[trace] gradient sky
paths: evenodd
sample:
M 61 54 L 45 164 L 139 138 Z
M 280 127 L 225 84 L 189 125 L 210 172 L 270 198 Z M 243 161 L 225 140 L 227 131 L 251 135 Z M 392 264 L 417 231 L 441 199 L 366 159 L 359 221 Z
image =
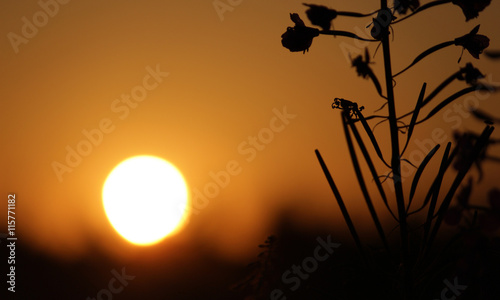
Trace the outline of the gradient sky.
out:
M 368 212 L 359 195 L 341 126 L 339 112 L 330 108 L 334 97 L 346 98 L 365 106 L 365 117 L 383 104 L 371 82 L 357 77 L 347 54 L 354 56 L 364 51 L 365 44 L 340 37 L 321 36 L 315 39 L 308 53 L 291 53 L 280 45 L 280 35 L 292 24 L 288 13 L 297 12 L 308 25 L 301 1 L 236 1 L 232 10 L 219 14 L 211 1 L 115 1 L 70 1 L 63 5 L 24 43 L 13 46 L 8 36 L 11 32 L 21 36 L 25 17 L 30 20 L 42 9 L 36 1 L 0 1 L 1 37 L 0 58 L 3 99 L 0 103 L 2 147 L 0 185 L 2 198 L 13 191 L 18 197 L 18 234 L 32 249 L 59 258 L 78 260 L 89 256 L 92 243 L 108 254 L 128 257 L 136 251 L 115 233 L 109 224 L 102 208 L 101 193 L 103 182 L 114 166 L 130 156 L 146 154 L 163 157 L 183 172 L 191 191 L 202 189 L 214 179 L 208 174 L 223 171 L 230 161 L 236 161 L 241 169 L 198 215 L 193 215 L 187 227 L 174 238 L 179 250 L 195 242 L 205 245 L 210 253 L 227 261 L 245 262 L 257 252 L 256 247 L 272 229 L 278 216 L 285 211 L 303 227 L 326 226 L 346 231 L 340 213 L 314 154 L 314 149 L 319 149 L 353 212 L 354 218 L 362 219 Z M 481 23 L 480 33 L 491 37 L 490 49 L 500 49 L 499 23 L 500 3 L 494 1 L 479 17 L 466 23 L 460 8 L 451 4 L 440 6 L 394 26 L 393 71 L 406 67 L 422 51 L 438 43 L 464 35 Z M 472 62 L 486 75 L 490 83 L 500 84 L 499 64 L 482 57 L 478 62 L 466 51 L 458 65 L 461 48 L 452 46 L 440 51 L 397 78 L 396 92 L 398 112 L 406 112 L 413 107 L 422 83 L 426 81 L 430 90 L 467 62 Z M 444 109 L 432 121 L 418 128 L 413 138 L 421 141 L 431 138 L 433 130 L 440 127 L 450 140 L 454 129 L 480 131 L 483 125 L 472 118 L 461 117 Z M 109 131 L 70 171 L 57 175 L 53 162 L 67 165 L 68 147 L 75 149 L 86 137 L 82 131 L 91 131 L 104 125 Z M 261 149 L 250 150 L 249 138 L 270 127 L 276 114 L 285 111 L 292 115 Z M 144 99 L 127 108 L 119 99 L 143 84 L 144 77 L 156 69 L 169 74 L 149 81 L 150 89 Z M 316 1 L 338 10 L 369 12 L 378 8 L 378 1 Z M 334 29 L 364 33 L 371 19 L 334 19 Z M 485 166 L 486 179 L 477 188 L 484 194 L 496 179 L 497 165 Z M 481 109 L 500 114 L 499 95 L 479 101 Z M 380 48 L 371 65 L 383 83 Z M 386 151 L 385 127 L 381 126 L 376 130 Z M 448 95 L 465 85 L 461 83 L 449 87 L 442 95 Z M 409 154 L 419 149 L 418 144 L 410 143 Z M 370 54 L 374 53 L 377 43 L 369 44 Z M 373 225 L 360 223 L 360 229 L 369 229 Z M 3 216 L 7 207 L 3 205 L 0 211 Z M 381 208 L 382 217 L 388 214 Z

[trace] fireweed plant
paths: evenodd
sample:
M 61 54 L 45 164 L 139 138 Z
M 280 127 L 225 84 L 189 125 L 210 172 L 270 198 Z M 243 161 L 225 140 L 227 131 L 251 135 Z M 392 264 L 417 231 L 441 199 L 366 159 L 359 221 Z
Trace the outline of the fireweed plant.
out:
M 364 276 L 387 286 L 357 282 L 351 291 L 331 290 L 322 299 L 377 299 L 471 299 L 498 299 L 499 272 L 491 272 L 491 265 L 498 265 L 500 250 L 500 239 L 491 234 L 500 228 L 500 190 L 494 189 L 489 192 L 489 206 L 476 206 L 469 201 L 474 182 L 470 176 L 466 179 L 472 167 L 479 169 L 479 181 L 482 177 L 481 164 L 486 160 L 500 161 L 486 152 L 488 146 L 499 142 L 490 138 L 498 118 L 477 110 L 470 113 L 486 123 L 484 130 L 478 134 L 471 132 L 454 132 L 455 143 L 449 142 L 443 147 L 438 144 L 416 165 L 404 156 L 417 125 L 427 121 L 452 102 L 472 92 L 493 93 L 499 88 L 482 82 L 484 75 L 468 61 L 432 91 L 428 92 L 424 81 L 413 110 L 401 115 L 396 114 L 395 82 L 398 77 L 426 57 L 446 47 L 462 47 L 462 54 L 458 60 L 459 66 L 465 51 L 477 60 L 489 45 L 489 38 L 479 33 L 479 25 L 464 35 L 436 45 L 422 52 L 405 68 L 394 74 L 391 64 L 390 36 L 399 23 L 433 7 L 450 3 L 460 7 L 467 21 L 475 18 L 490 4 L 491 0 L 437 0 L 421 5 L 418 0 L 395 0 L 391 9 L 385 0 L 380 0 L 380 9 L 372 13 L 343 12 L 317 5 L 307 4 L 305 13 L 310 22 L 319 28 L 307 26 L 297 13 L 289 14 L 294 27 L 288 27 L 281 37 L 282 45 L 290 51 L 306 53 L 315 39 L 326 35 L 367 41 L 381 45 L 383 58 L 385 91 L 370 65 L 370 55 L 367 48 L 364 54 L 350 59 L 359 77 L 371 80 L 384 103 L 378 115 L 363 116 L 363 108 L 352 99 L 335 98 L 331 108 L 340 110 L 342 125 L 356 177 L 383 249 L 374 254 L 372 249 L 362 242 L 332 176 L 319 151 L 315 150 L 320 166 L 335 197 L 347 226 L 358 250 L 360 264 L 364 266 L 360 272 L 371 274 Z M 396 243 L 390 243 L 373 204 L 375 197 L 369 193 L 366 180 L 361 170 L 362 159 L 370 171 L 369 181 L 376 185 L 375 194 L 384 204 L 397 225 L 391 234 L 399 237 Z M 363 18 L 372 17 L 371 38 L 364 38 L 347 31 L 333 30 L 332 20 L 339 17 Z M 388 122 L 391 145 L 390 155 L 383 153 L 373 132 L 371 121 Z M 295 292 L 281 297 L 279 291 L 254 292 L 256 299 L 301 299 Z M 409 192 L 403 190 L 401 164 L 408 164 L 415 168 Z M 261 248 L 267 249 L 261 254 L 261 267 L 268 271 L 274 240 L 271 236 Z M 437 101 L 446 86 L 455 81 L 463 81 L 467 87 Z M 456 227 L 456 234 L 445 242 L 439 233 L 443 222 Z M 430 186 L 423 188 L 419 181 L 425 171 L 435 176 Z M 386 169 L 381 173 L 376 169 L 372 155 L 373 151 Z M 441 161 L 437 171 L 424 170 L 432 159 Z M 424 199 L 416 206 L 415 196 L 417 189 L 427 191 Z M 452 176 L 452 185 L 445 187 L 443 181 L 445 175 Z M 389 183 L 394 194 L 390 199 L 383 188 Z M 499 58 L 498 51 L 484 52 L 489 58 Z M 411 215 L 420 215 L 420 223 L 408 222 Z M 422 107 L 432 107 L 427 115 L 421 115 Z M 395 201 L 396 210 L 391 209 L 390 201 Z M 360 131 L 364 131 L 368 139 L 362 139 Z M 265 279 L 261 278 L 257 288 L 261 288 Z M 496 284 L 486 284 L 495 278 Z M 355 150 L 356 144 L 361 154 Z

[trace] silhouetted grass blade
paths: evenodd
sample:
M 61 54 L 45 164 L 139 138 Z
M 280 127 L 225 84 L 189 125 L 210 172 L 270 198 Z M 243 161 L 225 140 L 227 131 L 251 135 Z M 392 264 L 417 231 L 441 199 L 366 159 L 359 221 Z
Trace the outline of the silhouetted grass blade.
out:
M 409 198 L 409 202 L 407 210 L 408 211 L 415 193 L 419 180 L 424 170 L 428 163 L 440 147 L 439 143 L 429 152 L 419 166 L 414 176 L 410 190 Z
M 411 215 L 419 212 L 427 206 L 433 194 L 434 187 L 437 183 L 438 178 L 434 178 L 433 182 L 427 193 L 421 206 L 421 207 L 414 211 L 409 213 L 409 215 Z M 457 153 L 459 148 L 456 145 L 453 150 L 449 156 L 448 157 L 445 167 L 446 169 L 450 166 L 453 159 Z
M 434 213 L 437 202 L 442 181 L 444 177 L 445 172 L 447 168 L 447 164 L 449 160 L 449 155 L 451 147 L 451 142 L 448 142 L 443 156 L 439 170 L 434 182 L 431 187 L 432 192 L 432 198 L 430 202 L 427 216 L 426 221 L 424 224 L 424 242 L 423 244 L 424 246 L 427 239 L 432 222 L 434 218 Z
M 350 216 L 347 210 L 343 200 L 339 192 L 329 171 L 319 151 L 316 148 L 315 153 L 321 166 L 323 171 L 332 191 L 333 192 L 338 204 L 347 226 L 362 256 L 366 263 L 368 263 L 367 259 L 360 240 L 359 236 L 356 231 L 354 225 Z
M 379 95 L 384 98 L 386 98 L 382 93 L 382 89 L 377 77 L 376 76 L 372 70 L 369 74 L 368 74 L 375 86 Z
M 444 218 L 446 212 L 456 191 L 460 185 L 463 179 L 468 172 L 473 163 L 475 162 L 487 145 L 490 137 L 495 127 L 490 126 L 486 126 L 482 133 L 475 144 L 472 150 L 472 154 L 470 155 L 465 167 L 460 169 L 460 170 L 456 176 L 454 181 L 443 201 L 438 211 L 436 220 L 434 226 L 430 235 L 429 240 L 427 246 L 429 250 L 439 230 L 441 224 Z
M 437 87 L 424 99 L 422 103 L 421 108 L 428 104 L 433 98 L 447 86 L 457 78 L 457 77 L 460 73 L 460 71 L 456 72 L 446 79 Z M 414 113 L 414 111 L 411 111 L 407 113 L 397 118 L 399 120 L 408 116 Z
M 366 120 L 360 111 L 358 110 L 356 113 L 365 130 L 365 131 L 369 137 L 372 144 L 378 156 L 385 165 L 390 168 L 389 163 L 388 165 L 384 158 L 377 141 L 371 129 Z
M 496 88 L 491 86 L 481 85 L 475 85 L 477 86 L 473 86 L 465 88 L 461 90 L 450 96 L 437 105 L 433 110 L 431 110 L 425 118 L 417 122 L 416 124 L 419 124 L 429 119 L 446 106 L 458 98 L 468 93 L 478 90 L 486 90 L 490 92 L 495 91 L 496 91 Z
M 403 154 L 405 151 L 408 145 L 415 126 L 418 116 L 420 109 L 421 109 L 425 93 L 426 87 L 426 83 L 424 82 L 421 89 L 411 120 L 409 126 L 407 134 L 407 138 L 406 143 L 401 153 Z
M 373 162 L 361 137 L 358 130 L 354 123 L 355 119 L 354 121 L 349 115 L 349 123 L 348 123 L 362 153 L 369 168 L 378 190 L 383 201 L 388 210 L 394 219 L 397 221 L 399 220 L 397 218 L 389 206 L 387 198 L 379 178 L 379 176 L 374 166 Z
M 370 214 L 385 248 L 388 254 L 390 251 L 386 237 L 374 207 L 370 196 L 365 183 L 353 143 L 351 136 L 349 132 L 348 125 L 350 122 L 350 111 L 346 110 L 342 111 L 343 119 L 342 123 L 345 135 L 351 158 L 358 182 L 364 198 L 369 210 Z

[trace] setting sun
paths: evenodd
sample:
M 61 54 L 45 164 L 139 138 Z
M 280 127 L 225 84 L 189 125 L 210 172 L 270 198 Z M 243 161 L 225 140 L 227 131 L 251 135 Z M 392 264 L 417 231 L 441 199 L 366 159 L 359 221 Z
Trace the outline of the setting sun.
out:
M 152 156 L 136 156 L 127 159 L 116 166 L 108 176 L 104 184 L 102 193 L 104 210 L 111 224 L 118 233 L 133 244 L 142 245 L 149 245 L 157 242 L 180 229 L 187 219 L 186 209 L 188 202 L 188 194 L 187 185 L 181 173 L 171 164 L 165 160 Z

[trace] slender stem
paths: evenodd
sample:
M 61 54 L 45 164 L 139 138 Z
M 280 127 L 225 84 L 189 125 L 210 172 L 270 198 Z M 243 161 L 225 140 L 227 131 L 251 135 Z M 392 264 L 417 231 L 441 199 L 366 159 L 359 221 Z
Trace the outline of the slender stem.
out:
M 367 39 L 360 37 L 357 35 L 353 33 L 345 31 L 331 30 L 323 30 L 318 33 L 325 35 L 342 36 L 343 36 L 352 38 L 364 41 L 373 42 L 378 42 L 378 40 L 372 39 Z
M 433 2 L 427 3 L 423 5 L 417 9 L 412 13 L 398 20 L 396 20 L 392 23 L 394 24 L 398 23 L 404 20 L 413 16 L 422 11 L 432 7 L 435 6 L 448 3 L 452 1 L 450 0 L 438 0 Z
M 403 277 L 403 299 L 409 299 L 411 296 L 411 272 L 409 264 L 409 254 L 408 231 L 407 218 L 402 183 L 401 178 L 400 157 L 398 129 L 393 86 L 393 82 L 389 38 L 389 34 L 382 34 L 382 44 L 384 60 L 387 95 L 387 99 L 391 140 L 391 148 L 392 152 L 391 161 L 392 172 L 397 204 L 401 241 L 401 258 Z M 381 10 L 389 10 L 387 7 L 387 0 L 381 0 Z
M 428 49 L 417 56 L 411 64 L 401 71 L 395 74 L 393 77 L 395 77 L 399 75 L 407 70 L 413 66 L 421 60 L 432 53 L 449 46 L 451 45 L 455 45 L 455 41 L 448 41 L 436 45 Z
M 342 11 L 338 11 L 336 12 L 338 16 L 358 17 L 367 17 L 372 15 L 378 12 L 379 11 L 375 11 L 370 13 L 363 14 L 363 13 L 352 12 Z

